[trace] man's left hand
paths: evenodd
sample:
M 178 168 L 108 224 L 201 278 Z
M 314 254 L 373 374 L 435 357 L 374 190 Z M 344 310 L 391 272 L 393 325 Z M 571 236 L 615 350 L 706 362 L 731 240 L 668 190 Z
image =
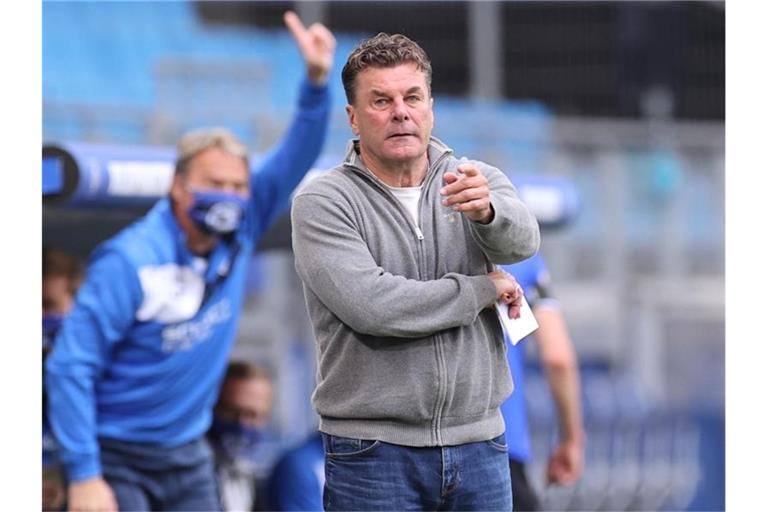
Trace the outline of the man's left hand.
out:
M 463 163 L 457 167 L 458 173 L 446 172 L 443 177 L 446 184 L 441 190 L 441 194 L 446 196 L 443 200 L 443 205 L 447 206 L 466 215 L 471 220 L 485 225 L 492 221 L 494 214 L 490 199 L 490 191 L 486 177 L 473 164 Z
M 284 21 L 294 38 L 305 62 L 310 80 L 317 85 L 323 85 L 327 80 L 328 74 L 333 64 L 334 53 L 336 45 L 335 37 L 325 26 L 319 23 L 313 23 L 309 28 L 305 28 L 298 15 L 291 11 L 287 11 L 284 15 Z

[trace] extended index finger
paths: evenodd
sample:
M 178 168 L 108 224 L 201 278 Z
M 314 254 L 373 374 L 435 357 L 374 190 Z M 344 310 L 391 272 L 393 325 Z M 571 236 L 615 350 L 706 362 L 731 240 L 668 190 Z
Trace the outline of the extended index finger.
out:
M 467 176 L 477 176 L 480 172 L 474 164 L 468 163 L 462 163 L 457 166 L 457 170 Z
M 296 13 L 289 10 L 284 13 L 284 22 L 296 41 L 303 46 L 307 36 L 307 30 Z
M 462 173 L 458 174 L 457 179 L 449 183 L 446 179 L 446 184 L 441 190 L 441 194 L 446 195 L 450 195 L 458 193 L 469 188 L 475 188 L 483 186 L 487 184 L 482 174 L 475 173 L 471 174 Z M 447 173 L 444 176 L 451 174 Z

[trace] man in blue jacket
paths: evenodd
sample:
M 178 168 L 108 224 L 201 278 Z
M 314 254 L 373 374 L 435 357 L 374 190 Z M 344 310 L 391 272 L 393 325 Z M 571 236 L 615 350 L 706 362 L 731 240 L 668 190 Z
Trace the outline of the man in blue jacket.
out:
M 548 271 L 542 256 L 538 253 L 532 257 L 521 262 L 501 267 L 513 275 L 523 289 L 539 325 L 537 330 L 514 346 L 506 338 L 508 363 L 516 389 L 500 407 L 505 421 L 511 479 L 515 511 L 528 511 L 539 510 L 538 499 L 527 478 L 524 466 L 532 459 L 526 409 L 524 368 L 525 346 L 529 338 L 534 338 L 545 374 L 554 400 L 559 421 L 559 441 L 549 458 L 547 468 L 547 482 L 561 485 L 571 485 L 579 479 L 583 470 L 584 447 L 585 437 L 581 411 L 578 361 L 558 301 L 552 296 Z
M 336 39 L 319 23 L 305 29 L 294 12 L 284 16 L 307 66 L 308 79 L 301 86 L 299 109 L 282 142 L 266 158 L 257 171 L 250 174 L 246 147 L 222 128 L 189 133 L 179 141 L 176 169 L 169 197 L 159 201 L 147 215 L 98 247 L 92 256 L 87 277 L 77 297 L 75 307 L 65 321 L 46 366 L 51 425 L 58 440 L 69 483 L 68 504 L 74 510 L 218 510 L 220 506 L 216 490 L 211 451 L 203 437 L 210 424 L 213 407 L 235 335 L 243 297 L 246 268 L 258 239 L 288 203 L 290 194 L 319 155 L 326 135 L 329 106 L 327 75 L 333 60 Z

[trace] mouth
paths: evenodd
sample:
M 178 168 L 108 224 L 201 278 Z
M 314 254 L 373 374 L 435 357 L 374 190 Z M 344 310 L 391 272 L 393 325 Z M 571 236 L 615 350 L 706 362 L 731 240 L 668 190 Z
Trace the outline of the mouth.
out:
M 389 139 L 406 137 L 415 136 L 414 134 L 408 133 L 396 133 L 386 137 Z

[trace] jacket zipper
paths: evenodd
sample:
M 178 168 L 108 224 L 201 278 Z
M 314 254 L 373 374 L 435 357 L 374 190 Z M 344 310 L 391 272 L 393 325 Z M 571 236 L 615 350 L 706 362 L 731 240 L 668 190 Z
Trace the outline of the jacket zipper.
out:
M 440 434 L 442 411 L 445 405 L 447 390 L 445 364 L 440 335 L 433 335 L 433 341 L 438 361 L 438 387 L 431 425 L 432 434 L 436 443 L 442 446 L 442 438 Z M 393 194 L 378 182 L 364 170 L 354 165 L 345 164 L 370 180 L 387 194 L 399 210 L 404 214 L 407 221 L 412 228 L 418 241 L 417 247 L 420 277 L 425 277 L 427 272 L 423 244 L 424 236 L 418 223 L 414 223 L 402 204 L 395 198 Z M 428 168 L 427 179 L 424 184 L 423 192 L 419 199 L 417 209 L 419 220 L 421 219 L 421 213 L 424 195 L 424 191 L 427 191 L 436 172 L 429 172 L 437 166 L 453 152 L 448 151 L 441 154 Z
M 369 175 L 365 170 L 361 169 L 355 165 L 349 164 L 345 164 L 371 181 L 388 195 L 393 203 L 404 215 L 409 226 L 411 226 L 416 238 L 419 242 L 423 242 L 424 236 L 420 226 L 411 219 L 409 214 L 397 198 L 385 187 L 381 185 L 375 177 Z M 451 153 L 451 150 L 440 155 L 436 161 L 429 166 L 430 170 L 435 167 Z M 419 255 L 420 273 L 423 275 L 426 270 L 423 255 L 420 249 Z M 420 219 L 421 213 L 423 192 L 419 199 L 417 210 Z M 429 180 L 424 182 L 424 191 L 434 177 L 428 172 Z M 421 247 L 421 243 L 418 243 L 419 247 Z
M 433 411 L 433 418 L 431 424 L 432 434 L 435 442 L 442 447 L 442 437 L 440 433 L 442 412 L 445 405 L 447 390 L 446 374 L 444 357 L 440 335 L 436 333 L 433 337 L 433 342 L 436 353 L 438 366 L 437 369 L 438 385 L 437 394 Z M 432 181 L 436 178 L 437 170 L 428 173 L 428 178 L 424 185 L 424 192 L 420 197 L 417 210 L 421 221 L 424 196 L 429 189 Z M 419 244 L 420 250 L 419 259 L 421 275 L 426 275 L 427 271 L 426 264 L 426 260 L 423 247 Z M 437 167 L 450 153 L 443 153 L 430 167 L 431 170 Z M 423 236 L 419 240 L 423 240 Z

